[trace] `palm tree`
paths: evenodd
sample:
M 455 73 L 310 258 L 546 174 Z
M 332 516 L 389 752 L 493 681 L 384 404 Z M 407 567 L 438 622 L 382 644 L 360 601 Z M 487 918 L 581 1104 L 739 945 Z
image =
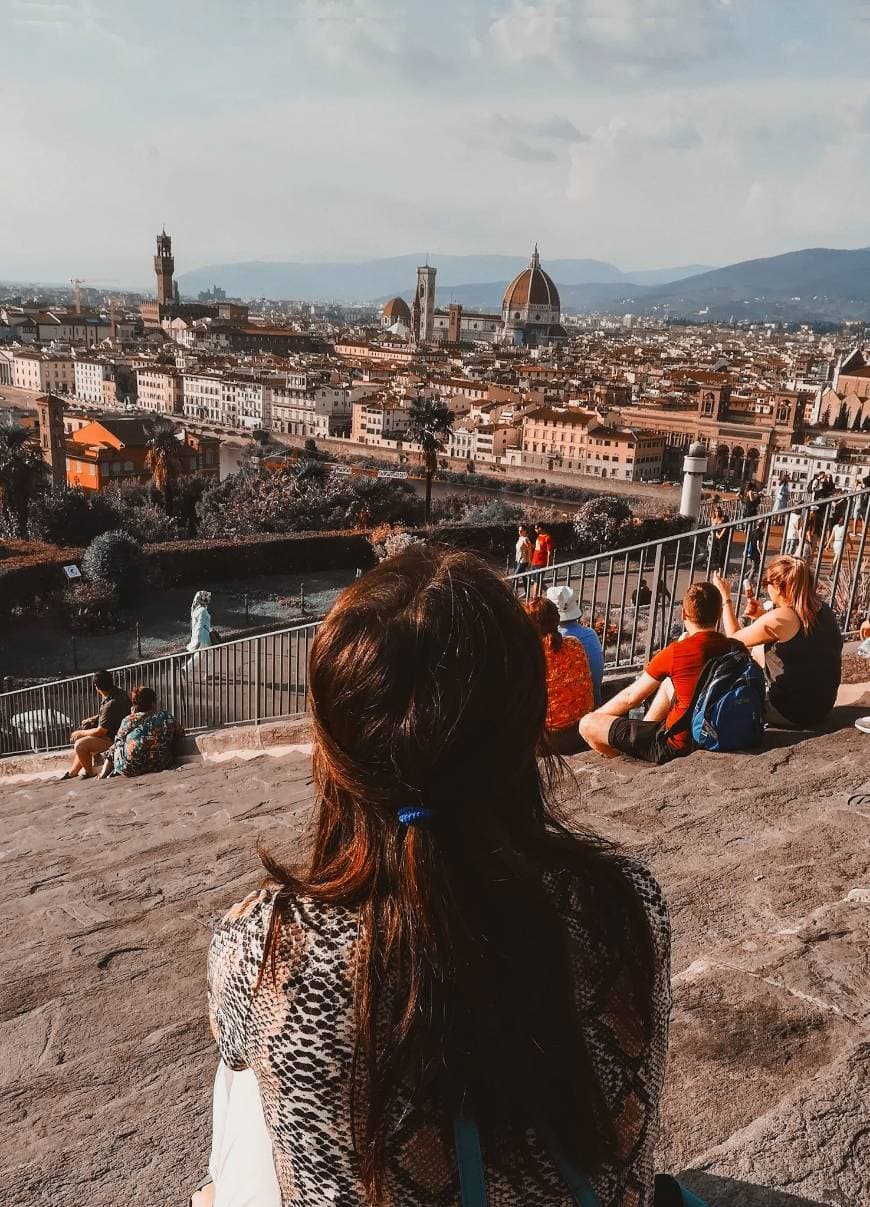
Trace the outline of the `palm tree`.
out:
M 40 452 L 35 430 L 19 424 L 10 423 L 0 425 L 0 525 L 14 536 L 22 539 L 27 537 L 27 523 L 30 506 L 39 492 L 47 486 L 48 468 Z
M 408 430 L 409 439 L 420 445 L 426 485 L 425 490 L 425 519 L 428 524 L 430 518 L 432 481 L 436 472 L 438 454 L 444 450 L 446 444 L 445 437 L 449 435 L 453 424 L 453 415 L 449 408 L 438 400 L 426 398 L 417 398 L 411 403 Z
M 182 471 L 181 450 L 175 427 L 169 419 L 157 416 L 149 424 L 150 436 L 146 445 L 145 465 L 151 472 L 153 485 L 161 494 L 166 512 L 171 516 L 176 483 Z

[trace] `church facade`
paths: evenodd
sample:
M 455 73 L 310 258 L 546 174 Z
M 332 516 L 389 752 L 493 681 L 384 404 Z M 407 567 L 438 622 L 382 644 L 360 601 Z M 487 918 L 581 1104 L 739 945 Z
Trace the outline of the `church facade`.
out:
M 435 307 L 435 288 L 436 268 L 427 264 L 417 269 L 417 286 L 411 307 L 400 297 L 390 299 L 383 307 L 380 326 L 385 333 L 419 343 L 431 342 L 452 344 L 481 342 L 531 348 L 559 344 L 567 341 L 567 333 L 562 325 L 559 292 L 551 277 L 541 267 L 537 244 L 527 265 L 509 284 L 504 294 L 500 314 L 468 310 L 458 303 L 451 303 L 447 309 Z

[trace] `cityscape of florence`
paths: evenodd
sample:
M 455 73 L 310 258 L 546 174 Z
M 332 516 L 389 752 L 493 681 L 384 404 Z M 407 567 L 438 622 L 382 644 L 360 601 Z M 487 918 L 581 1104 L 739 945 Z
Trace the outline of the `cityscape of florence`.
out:
M 6 128 L 0 242 L 0 845 L 3 860 L 0 1119 L 2 1203 L 17 1207 L 187 1203 L 207 1207 L 870 1207 L 870 229 L 865 199 L 870 183 L 870 5 L 851 0 L 493 0 L 486 5 L 385 0 L 154 0 L 8 0 L 1 13 Z

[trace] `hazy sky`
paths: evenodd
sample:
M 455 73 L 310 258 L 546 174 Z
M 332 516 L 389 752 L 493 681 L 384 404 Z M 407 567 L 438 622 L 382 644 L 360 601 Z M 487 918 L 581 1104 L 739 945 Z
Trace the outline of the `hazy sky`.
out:
M 0 0 L 2 136 L 0 156 L 0 276 L 150 283 L 154 235 L 164 222 L 173 239 L 177 271 L 228 260 L 363 258 L 419 251 L 525 253 L 536 238 L 544 256 L 589 256 L 633 268 L 724 262 L 815 245 L 850 247 L 870 245 L 870 1 L 862 0 L 204 0 Z

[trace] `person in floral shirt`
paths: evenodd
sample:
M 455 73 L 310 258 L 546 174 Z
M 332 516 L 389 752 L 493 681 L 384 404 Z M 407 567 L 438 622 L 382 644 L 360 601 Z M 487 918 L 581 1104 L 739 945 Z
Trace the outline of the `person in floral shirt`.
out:
M 115 774 L 129 777 L 168 769 L 174 763 L 176 742 L 183 736 L 183 728 L 167 710 L 158 711 L 156 693 L 150 688 L 138 685 L 130 694 L 132 710 L 119 726 L 112 751 L 112 757 L 107 757 L 103 775 Z

